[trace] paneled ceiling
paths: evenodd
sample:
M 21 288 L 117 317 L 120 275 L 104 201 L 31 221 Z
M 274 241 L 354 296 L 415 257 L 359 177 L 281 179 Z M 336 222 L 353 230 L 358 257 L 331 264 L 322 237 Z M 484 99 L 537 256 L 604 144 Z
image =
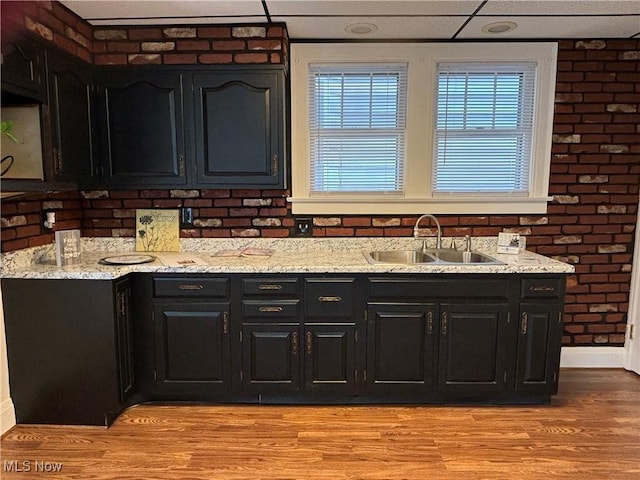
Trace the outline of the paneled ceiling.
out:
M 640 0 L 426 0 L 416 1 L 394 0 L 184 0 L 180 1 L 160 0 L 61 0 L 63 4 L 93 25 L 217 24 L 283 22 L 287 24 L 290 38 L 295 40 L 344 39 L 376 40 L 385 39 L 481 40 L 518 39 L 605 38 L 640 38 Z M 493 24 L 493 30 L 507 30 L 502 32 L 492 33 L 485 31 Z

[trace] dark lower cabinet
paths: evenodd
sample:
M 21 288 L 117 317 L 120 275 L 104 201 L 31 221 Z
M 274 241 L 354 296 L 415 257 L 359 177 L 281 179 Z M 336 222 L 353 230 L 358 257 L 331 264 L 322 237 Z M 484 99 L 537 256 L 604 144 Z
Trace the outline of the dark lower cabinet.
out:
M 556 340 L 561 337 L 562 323 L 562 310 L 560 306 L 553 304 L 549 305 L 529 303 L 521 305 L 518 338 L 518 350 L 516 380 L 516 390 L 528 393 L 556 393 L 558 377 L 557 367 L 560 359 L 560 343 Z
M 438 388 L 439 392 L 473 395 L 495 394 L 506 390 L 508 371 L 507 363 L 509 334 L 508 336 L 509 308 L 508 304 L 466 303 L 468 304 L 441 304 L 440 332 L 438 370 Z
M 156 371 L 158 391 L 169 393 L 204 393 L 213 394 L 228 393 L 231 386 L 229 323 L 229 303 L 155 303 L 154 314 L 156 337 Z
M 356 349 L 356 330 L 355 325 L 342 324 L 326 325 L 328 324 L 314 325 L 306 324 L 305 328 L 304 365 L 305 390 L 309 392 L 340 393 L 350 395 L 355 394 L 357 390 Z
M 147 401 L 192 401 L 272 403 L 532 403 L 548 402 L 557 389 L 562 328 L 561 319 L 565 277 L 561 275 L 339 275 L 153 274 L 137 273 L 115 281 L 2 279 L 11 392 L 19 423 L 109 424 L 126 405 Z
M 423 392 L 432 390 L 434 365 L 435 340 L 437 329 L 437 310 L 435 304 L 397 304 L 369 303 L 367 310 L 367 373 L 366 390 L 371 393 L 392 394 L 400 392 Z
M 127 404 L 134 380 L 131 367 L 135 361 L 130 341 L 130 281 L 126 278 L 115 283 L 109 280 L 66 280 L 2 279 L 2 289 L 8 358 L 10 390 L 18 423 L 109 425 Z
M 300 325 L 262 324 L 242 324 L 242 369 L 241 378 L 243 390 L 248 393 L 266 393 L 289 394 L 297 392 L 300 388 Z

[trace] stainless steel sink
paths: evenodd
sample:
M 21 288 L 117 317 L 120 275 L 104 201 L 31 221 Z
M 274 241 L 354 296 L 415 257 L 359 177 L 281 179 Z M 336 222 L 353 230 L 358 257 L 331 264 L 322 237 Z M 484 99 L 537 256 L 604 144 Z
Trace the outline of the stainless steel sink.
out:
M 372 264 L 384 263 L 403 264 L 501 264 L 503 263 L 488 255 L 478 252 L 465 252 L 452 249 L 433 249 L 426 252 L 411 250 L 364 251 L 363 253 L 368 262 Z
M 448 263 L 469 263 L 473 264 L 477 263 L 486 264 L 491 264 L 502 263 L 492 257 L 478 252 L 467 252 L 450 249 L 442 249 L 428 252 L 428 254 L 433 256 L 441 262 Z
M 416 250 L 389 250 L 387 251 L 381 251 L 363 252 L 369 263 L 384 263 L 407 264 L 413 264 L 432 263 L 437 260 L 433 257 Z

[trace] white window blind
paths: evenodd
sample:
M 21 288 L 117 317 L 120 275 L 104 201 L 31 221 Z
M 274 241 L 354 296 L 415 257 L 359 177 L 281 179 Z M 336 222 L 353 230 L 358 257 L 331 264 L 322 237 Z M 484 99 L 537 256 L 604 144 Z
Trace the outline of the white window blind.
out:
M 351 64 L 317 65 L 309 64 L 308 84 L 310 143 L 310 193 L 315 194 L 338 192 L 357 192 L 402 193 L 404 186 L 406 95 L 407 64 Z
M 529 191 L 533 127 L 535 63 L 439 63 L 437 70 L 437 112 L 435 126 L 435 149 L 433 194 L 481 193 L 527 195 Z

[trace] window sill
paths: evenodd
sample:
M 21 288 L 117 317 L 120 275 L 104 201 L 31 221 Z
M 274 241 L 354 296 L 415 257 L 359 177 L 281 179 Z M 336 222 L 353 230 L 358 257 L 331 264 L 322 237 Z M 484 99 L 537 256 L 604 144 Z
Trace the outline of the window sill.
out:
M 396 198 L 344 197 L 304 198 L 289 197 L 288 201 L 292 202 L 292 213 L 296 215 L 312 214 L 327 215 L 372 214 L 378 215 L 399 214 L 421 214 L 426 212 L 434 214 L 545 214 L 547 210 L 547 204 L 553 197 L 513 197 L 507 196 L 498 198 L 474 197 L 469 196 L 452 198 L 441 197 L 425 199 Z

